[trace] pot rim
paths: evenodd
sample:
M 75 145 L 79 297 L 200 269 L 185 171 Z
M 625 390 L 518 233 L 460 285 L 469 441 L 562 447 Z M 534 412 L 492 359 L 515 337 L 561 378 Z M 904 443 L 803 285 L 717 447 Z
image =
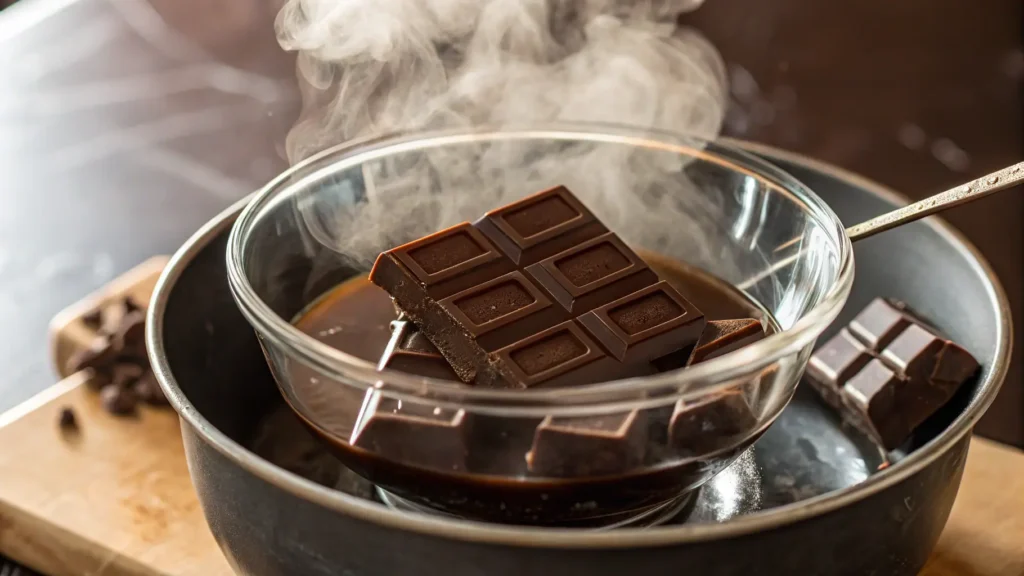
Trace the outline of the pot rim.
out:
M 994 400 L 1008 371 L 1012 334 L 1009 307 L 1005 292 L 987 261 L 963 235 L 938 217 L 921 221 L 951 243 L 956 251 L 969 258 L 975 271 L 986 280 L 987 296 L 997 305 L 1000 321 L 995 328 L 997 346 L 994 364 L 966 409 L 939 435 L 900 462 L 858 484 L 792 504 L 758 512 L 719 524 L 699 524 L 597 532 L 558 528 L 502 526 L 472 521 L 406 514 L 394 511 L 379 504 L 316 484 L 263 460 L 213 426 L 190 402 L 174 379 L 163 351 L 163 315 L 173 286 L 194 257 L 215 237 L 228 231 L 253 194 L 226 209 L 196 232 L 171 259 L 157 283 L 148 312 L 146 340 L 153 369 L 171 405 L 202 440 L 237 465 L 261 479 L 293 495 L 358 520 L 422 535 L 479 543 L 523 547 L 577 549 L 600 548 L 634 548 L 687 544 L 734 537 L 777 528 L 827 513 L 883 491 L 923 470 L 967 435 Z M 773 161 L 782 160 L 801 165 L 852 184 L 898 205 L 908 202 L 904 196 L 869 179 L 800 154 L 724 137 L 725 142 Z

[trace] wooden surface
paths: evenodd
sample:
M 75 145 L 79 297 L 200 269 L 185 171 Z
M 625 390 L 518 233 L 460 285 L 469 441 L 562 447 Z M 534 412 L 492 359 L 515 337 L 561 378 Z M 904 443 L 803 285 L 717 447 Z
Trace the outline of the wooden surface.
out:
M 142 407 L 137 417 L 121 418 L 109 415 L 101 408 L 97 394 L 84 385 L 85 377 L 81 374 L 69 377 L 0 417 L 0 552 L 47 575 L 162 576 L 216 576 L 232 574 L 207 527 L 187 472 L 176 413 L 171 410 Z M 87 343 L 93 334 L 80 322 L 80 316 L 113 295 L 131 294 L 140 302 L 146 302 L 166 258 L 155 258 L 137 267 L 96 295 L 62 313 L 52 324 L 55 366 L 63 366 L 70 351 Z M 60 411 L 64 406 L 74 409 L 81 432 L 65 435 L 57 425 Z
M 115 418 L 104 412 L 82 375 L 73 375 L 0 417 L 0 552 L 51 576 L 145 576 L 162 575 L 215 576 L 232 574 L 206 525 L 188 476 L 176 416 L 169 410 L 143 408 L 138 418 Z M 973 441 L 959 496 L 938 548 L 922 574 L 926 576 L 1024 576 L 1024 452 L 978 438 Z M 54 322 L 53 359 L 60 366 L 71 350 L 87 343 L 91 334 L 80 322 L 80 316 L 109 297 L 128 293 L 145 302 L 165 259 L 156 258 L 141 265 L 96 295 L 61 314 Z M 62 434 L 57 425 L 59 411 L 66 406 L 74 408 L 82 431 L 78 434 Z

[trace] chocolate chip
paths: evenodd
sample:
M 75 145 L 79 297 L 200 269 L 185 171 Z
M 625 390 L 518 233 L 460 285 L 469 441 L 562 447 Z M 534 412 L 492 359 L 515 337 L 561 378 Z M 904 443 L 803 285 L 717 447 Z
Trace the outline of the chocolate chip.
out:
M 75 373 L 85 369 L 102 370 L 111 364 L 117 356 L 118 352 L 113 345 L 109 338 L 105 336 L 98 336 L 91 341 L 88 347 L 77 352 L 68 359 L 66 366 L 68 373 Z
M 156 378 L 152 371 L 147 370 L 133 385 L 133 390 L 141 401 L 154 406 L 164 406 L 168 405 L 168 401 L 160 388 Z
M 78 429 L 78 423 L 74 411 L 69 407 L 63 407 L 60 412 L 59 417 L 59 427 L 65 431 L 73 431 Z
M 144 368 L 138 364 L 121 362 L 114 365 L 111 374 L 111 383 L 121 388 L 127 388 L 131 386 L 142 377 L 145 372 Z
M 102 320 L 102 309 L 97 308 L 86 313 L 82 318 L 83 323 L 90 329 L 97 330 L 101 326 Z
M 131 388 L 123 388 L 114 384 L 110 384 L 103 387 L 100 393 L 102 403 L 105 410 L 112 414 L 119 415 L 125 415 L 134 413 L 138 400 Z

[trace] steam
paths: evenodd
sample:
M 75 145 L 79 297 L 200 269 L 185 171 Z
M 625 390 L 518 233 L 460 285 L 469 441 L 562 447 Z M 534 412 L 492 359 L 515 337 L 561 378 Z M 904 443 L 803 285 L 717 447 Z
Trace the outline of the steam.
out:
M 287 154 L 293 163 L 331 145 L 358 138 L 412 129 L 528 125 L 551 121 L 604 122 L 712 138 L 718 134 L 724 118 L 727 95 L 725 67 L 715 49 L 698 34 L 675 25 L 678 15 L 697 8 L 703 0 L 289 0 L 277 17 L 277 35 L 283 47 L 297 52 L 303 110 L 287 141 Z M 657 250 L 686 245 L 690 262 L 720 258 L 706 228 L 720 208 L 721 198 L 694 192 L 693 183 L 681 175 L 684 157 L 665 152 L 638 152 L 630 146 L 504 140 L 491 143 L 422 150 L 399 158 L 385 158 L 362 167 L 360 202 L 341 192 L 300 211 L 313 237 L 365 267 L 380 250 L 475 216 L 502 203 L 554 184 L 567 184 L 600 217 L 629 241 Z

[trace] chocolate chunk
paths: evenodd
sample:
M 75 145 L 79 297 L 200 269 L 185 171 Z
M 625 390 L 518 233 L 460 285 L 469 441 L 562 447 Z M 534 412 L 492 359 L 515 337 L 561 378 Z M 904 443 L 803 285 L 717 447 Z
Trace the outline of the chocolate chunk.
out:
M 110 381 L 113 385 L 124 388 L 132 386 L 138 380 L 142 377 L 145 371 L 143 367 L 133 363 L 120 362 L 113 365 L 110 371 Z
M 704 455 L 733 446 L 754 429 L 757 425 L 758 419 L 744 390 L 737 388 L 710 395 L 697 401 L 681 401 L 677 403 L 669 424 L 669 441 L 680 453 L 693 456 Z
M 643 414 L 636 410 L 618 414 L 582 417 L 547 417 L 536 429 L 533 446 L 526 458 L 530 471 L 536 475 L 554 477 L 599 476 L 626 472 L 644 461 L 647 427 Z
M 61 408 L 58 423 L 61 430 L 68 431 L 73 431 L 78 429 L 78 425 L 75 413 L 72 408 L 66 406 Z
M 582 384 L 651 373 L 654 359 L 692 347 L 704 326 L 703 315 L 657 275 L 615 235 L 609 232 L 562 186 L 489 213 L 478 224 L 483 232 L 463 224 L 381 254 L 369 278 L 391 294 L 397 306 L 436 347 L 462 381 L 486 387 L 522 388 L 540 385 Z
M 892 301 L 876 299 L 858 315 L 849 326 L 812 355 L 807 371 L 811 384 L 831 403 L 837 392 L 841 393 L 843 417 L 875 439 L 884 449 L 891 450 L 899 446 L 933 413 L 948 402 L 959 387 L 978 371 L 978 363 L 967 351 L 937 334 L 935 330 L 904 306 Z
M 102 308 L 97 308 L 86 313 L 82 316 L 82 320 L 85 326 L 93 330 L 98 330 L 102 324 L 102 316 L 103 312 Z
M 384 396 L 379 389 L 369 389 L 350 439 L 351 445 L 374 453 L 382 457 L 411 465 L 447 471 L 464 471 L 466 459 L 466 413 L 462 410 L 452 410 L 399 400 Z
M 872 359 L 868 364 L 850 379 L 842 389 L 843 402 L 848 411 L 848 420 L 868 435 L 874 438 L 889 451 L 898 447 L 913 430 L 901 413 L 897 400 L 907 384 L 906 380 L 891 370 L 878 359 Z
M 599 347 L 576 321 L 567 321 L 516 343 L 497 352 L 494 357 L 508 376 L 508 380 L 526 388 L 580 385 L 605 380 L 649 374 L 654 370 L 650 363 L 627 364 L 612 358 Z
M 458 380 L 457 376 L 452 368 L 430 341 L 425 338 L 411 323 L 405 320 L 392 321 L 392 337 L 378 364 L 378 370 L 389 369 L 400 371 L 415 375 L 433 378 L 452 380 Z
M 70 356 L 67 362 L 66 369 L 68 373 L 76 373 L 85 369 L 102 370 L 108 367 L 118 356 L 118 351 L 107 336 L 98 336 L 93 338 L 88 347 L 78 351 Z
M 811 356 L 806 369 L 809 378 L 808 382 L 814 387 L 824 401 L 834 407 L 842 406 L 841 388 L 851 377 L 862 369 L 872 358 L 871 352 L 845 328 L 822 346 Z
M 112 341 L 114 345 L 122 351 L 128 353 L 135 353 L 141 350 L 145 355 L 145 314 L 139 310 L 132 310 L 124 315 L 112 334 Z
M 153 406 L 165 406 L 169 404 L 165 395 L 164 395 L 154 374 L 151 370 L 146 370 L 132 385 L 132 390 L 139 400 Z
M 526 268 L 527 273 L 557 302 L 574 315 L 578 315 L 633 293 L 658 281 L 657 275 L 630 249 L 614 234 L 608 233 L 585 242 Z
M 123 387 L 113 384 L 108 384 L 102 388 L 100 395 L 103 407 L 108 412 L 115 415 L 125 415 L 134 413 L 137 403 L 137 399 L 133 391 L 129 388 Z
M 474 225 L 482 232 L 520 267 L 524 267 L 564 251 L 608 231 L 581 202 L 563 186 L 557 186 L 487 213 Z
M 693 345 L 705 329 L 705 321 L 703 315 L 666 282 L 662 281 L 580 316 L 579 321 L 597 340 L 602 346 L 621 362 L 632 364 L 649 362 Z
M 721 356 L 763 339 L 765 334 L 762 324 L 758 319 L 747 318 L 729 320 L 709 321 L 701 334 L 689 358 L 690 365 Z

